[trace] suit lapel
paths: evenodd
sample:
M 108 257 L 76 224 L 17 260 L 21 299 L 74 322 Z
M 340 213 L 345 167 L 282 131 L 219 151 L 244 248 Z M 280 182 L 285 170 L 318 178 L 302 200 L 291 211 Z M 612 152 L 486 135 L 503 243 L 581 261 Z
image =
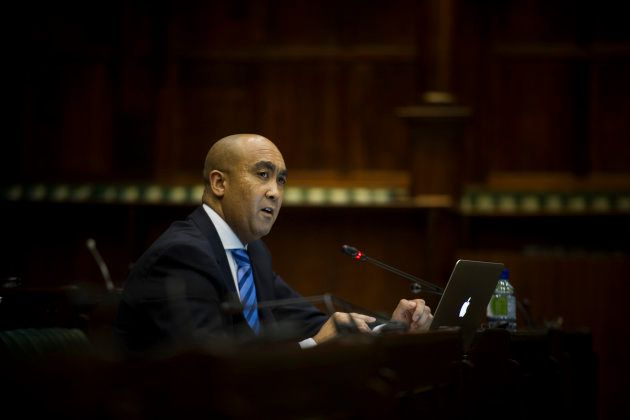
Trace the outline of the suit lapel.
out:
M 216 263 L 220 270 L 226 288 L 229 292 L 229 294 L 238 296 L 226 254 L 226 253 L 217 231 L 208 215 L 202 207 L 198 207 L 190 216 L 191 220 L 195 223 L 202 233 L 208 240 L 209 245 L 215 258 Z
M 224 247 L 216 230 L 211 220 L 201 205 L 189 216 L 194 223 L 208 240 L 217 264 L 221 272 L 226 288 L 233 297 L 238 300 L 238 296 L 235 284 Z M 271 259 L 264 247 L 260 241 L 256 241 L 248 245 L 248 252 L 252 266 L 257 295 L 258 302 L 274 300 L 273 279 L 269 276 L 274 274 L 271 267 Z M 269 322 L 274 319 L 271 309 L 263 309 L 258 310 L 261 321 Z

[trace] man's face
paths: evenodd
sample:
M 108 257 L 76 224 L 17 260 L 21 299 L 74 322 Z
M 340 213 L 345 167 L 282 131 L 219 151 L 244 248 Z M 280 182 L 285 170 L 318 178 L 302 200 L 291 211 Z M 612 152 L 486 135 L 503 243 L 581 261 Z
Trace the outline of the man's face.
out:
M 225 185 L 225 192 L 222 205 L 223 215 L 226 221 L 244 243 L 249 243 L 262 237 L 269 233 L 278 215 L 282 202 L 287 173 L 283 157 L 277 148 L 270 142 L 264 139 L 255 139 L 245 143 L 239 157 L 230 170 L 226 172 Z

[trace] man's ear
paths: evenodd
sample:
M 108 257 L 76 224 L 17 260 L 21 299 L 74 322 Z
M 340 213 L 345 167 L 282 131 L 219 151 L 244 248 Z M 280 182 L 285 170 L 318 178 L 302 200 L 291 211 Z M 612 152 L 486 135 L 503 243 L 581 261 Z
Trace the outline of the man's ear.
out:
M 223 197 L 225 193 L 225 175 L 223 172 L 216 170 L 212 170 L 209 175 L 209 180 L 210 188 L 215 196 L 219 197 Z

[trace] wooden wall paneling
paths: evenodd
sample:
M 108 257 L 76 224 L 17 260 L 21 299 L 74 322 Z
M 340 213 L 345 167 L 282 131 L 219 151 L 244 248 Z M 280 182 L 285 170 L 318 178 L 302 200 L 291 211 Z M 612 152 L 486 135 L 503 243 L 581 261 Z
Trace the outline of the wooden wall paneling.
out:
M 34 29 L 23 45 L 33 51 L 22 83 L 37 86 L 37 92 L 22 94 L 24 123 L 19 133 L 27 162 L 17 170 L 66 177 L 95 178 L 99 177 L 142 178 L 151 166 L 157 179 L 172 180 L 180 170 L 198 179 L 189 161 L 177 162 L 169 172 L 167 158 L 180 159 L 180 151 L 192 136 L 194 156 L 231 127 L 253 126 L 261 130 L 271 126 L 262 110 L 265 75 L 260 66 L 296 66 L 286 79 L 307 92 L 297 95 L 302 125 L 286 132 L 292 139 L 314 130 L 307 148 L 295 152 L 294 167 L 341 166 L 349 162 L 348 169 L 366 168 L 399 169 L 405 160 L 404 128 L 391 115 L 391 108 L 413 102 L 421 81 L 412 74 L 416 65 L 413 50 L 420 32 L 417 19 L 424 9 L 411 1 L 398 1 L 385 6 L 379 2 L 349 2 L 340 7 L 330 2 L 305 5 L 218 2 L 177 5 L 144 6 L 128 3 L 90 10 L 84 7 L 70 13 L 66 8 L 48 18 L 40 16 L 27 28 Z M 489 151 L 489 165 L 501 165 L 501 169 L 522 168 L 561 170 L 591 165 L 598 170 L 624 171 L 627 153 L 622 134 L 624 126 L 626 51 L 627 33 L 620 29 L 615 13 L 589 5 L 586 9 L 567 3 L 519 2 L 493 7 L 478 6 L 473 12 L 491 14 L 485 19 L 471 13 L 471 5 L 457 3 L 457 22 L 480 27 L 480 45 L 494 45 L 486 60 L 498 66 L 481 84 L 480 97 L 490 92 L 490 109 L 482 110 L 481 120 L 494 120 L 494 125 L 478 133 L 478 142 Z M 224 65 L 232 88 L 211 89 L 198 97 L 172 80 L 184 81 L 191 74 L 180 74 L 194 61 L 198 71 L 208 59 L 216 68 L 204 77 L 223 77 L 217 66 Z M 454 80 L 462 92 L 470 91 L 477 79 L 467 74 Z M 591 50 L 587 73 L 577 70 L 575 56 Z M 592 81 L 594 99 L 584 95 L 577 106 L 575 91 Z M 591 126 L 589 148 L 596 157 L 584 158 L 584 132 Z M 515 137 L 519 146 L 513 158 L 502 146 Z M 223 100 L 231 110 L 215 111 L 207 101 Z M 457 48 L 468 45 L 472 52 L 477 44 L 461 40 L 466 32 L 457 32 Z M 592 122 L 584 123 L 584 101 L 590 102 Z M 389 154 L 379 152 L 383 137 L 391 138 Z M 42 151 L 41 156 L 58 155 L 59 159 L 36 158 L 34 150 Z M 186 105 L 189 95 L 202 102 Z M 305 156 L 314 156 L 313 162 L 300 162 Z M 484 75 L 483 66 L 471 75 Z M 466 63 L 475 64 L 470 51 Z M 34 68 L 44 61 L 44 71 Z M 604 155 L 611 146 L 616 152 Z M 591 39 L 600 44 L 584 44 Z
M 178 130 L 173 138 L 177 152 L 173 158 L 177 159 L 175 176 L 180 177 L 183 173 L 196 181 L 208 147 L 216 140 L 232 133 L 246 131 L 256 131 L 254 114 L 255 94 L 255 84 L 259 76 L 257 67 L 238 62 L 220 62 L 191 59 L 182 61 L 179 72 L 177 108 Z
M 574 124 L 575 112 L 572 93 L 574 86 L 571 82 L 571 77 L 574 70 L 570 62 L 552 59 L 548 60 L 534 59 L 500 59 L 496 61 L 492 76 L 488 80 L 490 93 L 488 99 L 492 104 L 484 116 L 491 121 L 491 126 L 483 138 L 488 140 L 484 145 L 489 156 L 486 160 L 490 171 L 571 171 L 574 166 L 572 149 L 574 148 L 575 133 Z
M 438 196 L 450 204 L 456 202 L 458 195 L 461 190 L 462 157 L 464 150 L 462 136 L 462 130 L 469 116 L 469 108 L 449 105 L 430 105 L 400 108 L 399 115 L 405 119 L 408 127 L 411 146 L 409 151 L 411 163 L 410 168 L 410 196 L 417 197 L 423 195 Z
M 390 312 L 401 298 L 413 298 L 408 281 L 369 263 L 358 263 L 341 252 L 341 246 L 347 244 L 361 249 L 371 257 L 427 280 L 444 285 L 447 278 L 433 265 L 434 254 L 428 246 L 426 215 L 423 211 L 404 209 L 395 210 L 391 209 L 291 207 L 283 209 L 272 232 L 265 240 L 274 255 L 274 269 L 302 294 L 311 295 L 329 292 L 359 306 L 373 310 Z M 427 295 L 427 300 L 435 304 L 435 298 Z
M 291 116 L 283 113 L 281 102 L 286 96 L 283 91 L 278 89 L 280 81 L 283 79 L 284 75 L 282 68 L 278 63 L 263 63 L 261 66 L 261 81 L 260 94 L 257 106 L 262 127 L 261 133 L 274 141 L 279 147 L 284 157 L 289 169 L 293 167 L 296 157 L 290 153 L 291 149 L 288 145 L 293 143 L 298 144 L 302 142 L 301 138 L 295 138 L 281 134 L 288 124 L 291 124 Z
M 418 29 L 417 16 L 423 4 L 412 0 L 401 0 L 386 3 L 376 0 L 365 1 L 357 0 L 350 0 L 342 4 L 331 2 L 338 11 L 339 43 L 343 45 L 350 44 L 373 44 L 386 43 L 412 45 L 416 42 Z
M 630 243 L 626 240 L 630 232 L 630 227 L 627 223 L 627 214 L 601 214 L 603 215 L 525 216 L 465 217 L 461 226 L 462 232 L 462 247 L 472 249 L 501 249 L 513 251 L 550 252 L 607 253 L 630 254 Z
M 173 174 L 176 173 L 174 157 L 178 156 L 176 137 L 180 127 L 178 108 L 178 67 L 173 60 L 168 60 L 165 71 L 164 83 L 159 89 L 156 99 L 156 115 L 155 136 L 153 144 L 153 155 L 152 153 L 153 165 L 151 178 L 157 182 L 168 184 L 174 180 Z
M 580 25 L 584 14 L 590 12 L 587 6 L 591 6 L 594 2 L 575 2 L 568 0 L 558 0 L 550 2 L 543 0 L 526 1 L 522 0 L 514 0 L 510 1 L 494 1 L 487 5 L 482 5 L 491 18 L 490 22 L 495 39 L 510 43 L 559 43 L 574 42 L 581 29 Z
M 269 39 L 305 45 L 314 44 L 336 44 L 345 46 L 355 44 L 404 43 L 412 45 L 415 41 L 415 33 L 417 29 L 416 14 L 419 4 L 412 0 L 401 0 L 386 3 L 376 0 L 363 1 L 351 0 L 340 3 L 332 0 L 313 2 L 297 2 L 282 0 L 269 3 L 268 29 Z
M 341 107 L 341 99 L 346 91 L 342 83 L 343 67 L 339 62 L 326 62 L 319 65 L 320 80 L 317 87 L 322 92 L 321 106 L 316 115 L 315 126 L 316 142 L 319 153 L 318 160 L 309 162 L 310 166 L 314 168 L 342 168 L 347 160 L 345 142 L 338 136 L 345 126 L 345 115 Z M 306 133 L 298 133 L 296 138 L 300 138 Z
M 255 131 L 254 116 L 256 94 L 251 89 L 257 78 L 257 68 L 238 61 L 222 60 L 220 56 L 212 55 L 213 50 L 235 51 L 257 45 L 265 34 L 265 11 L 263 2 L 241 2 L 215 1 L 168 5 L 169 16 L 164 24 L 166 28 L 164 78 L 159 91 L 159 107 L 156 128 L 155 160 L 154 177 L 167 183 L 180 182 L 197 182 L 200 178 L 199 171 L 208 148 L 216 140 L 228 134 L 243 131 Z
M 217 49 L 229 50 L 250 47 L 263 41 L 265 35 L 266 21 L 265 9 L 269 5 L 263 1 L 243 2 L 224 0 L 214 1 L 199 1 L 171 4 L 171 15 L 174 22 L 174 46 L 177 52 L 189 52 L 202 53 Z
M 220 2 L 212 6 L 178 7 L 174 33 L 174 47 L 179 57 L 178 81 L 170 85 L 180 93 L 174 124 L 177 133 L 168 140 L 160 140 L 160 149 L 176 148 L 172 153 L 156 152 L 162 161 L 167 156 L 182 160 L 181 150 L 188 141 L 194 141 L 193 150 L 206 149 L 208 143 L 226 134 L 252 127 L 278 142 L 293 168 L 312 169 L 341 167 L 342 170 L 372 167 L 372 163 L 351 163 L 366 153 L 372 158 L 385 159 L 387 168 L 400 164 L 404 142 L 399 122 L 392 116 L 391 109 L 395 102 L 391 87 L 404 94 L 409 91 L 399 78 L 411 79 L 413 55 L 396 48 L 383 49 L 377 45 L 396 46 L 391 41 L 412 46 L 415 20 L 401 13 L 406 3 L 396 3 L 384 9 L 380 3 L 358 4 L 349 9 L 326 3 L 300 4 L 271 4 L 265 9 L 257 3 L 235 8 Z M 231 92 L 246 91 L 249 99 L 229 101 L 227 92 L 219 93 L 216 86 L 217 80 L 231 80 Z M 200 68 L 242 66 L 250 69 L 249 78 L 238 77 L 234 72 L 217 73 L 211 82 L 212 70 Z M 175 165 L 172 172 L 174 177 L 193 178 L 187 161 Z M 394 153 L 379 153 L 383 136 L 399 145 Z M 209 84 L 203 93 L 194 88 L 182 88 L 188 78 Z M 370 123 L 376 124 L 380 133 L 370 136 L 373 130 L 370 126 L 366 133 L 353 134 L 353 126 L 361 127 Z M 375 72 L 373 61 L 385 63 L 377 71 L 386 76 L 386 80 L 372 76 Z M 225 101 L 225 115 L 211 106 L 211 101 Z M 400 21 L 398 26 L 384 25 L 381 18 L 384 12 L 390 20 Z M 353 108 L 345 99 L 353 96 L 358 105 Z M 204 15 L 211 15 L 207 27 L 201 24 Z M 363 43 L 367 46 L 361 52 L 354 47 Z M 371 27 L 368 35 L 358 28 Z M 394 62 L 394 70 L 389 70 L 388 62 Z M 356 71 L 365 71 L 366 79 Z M 189 96 L 193 102 L 187 109 Z M 292 143 L 282 144 L 289 137 Z M 380 89 L 373 97 L 373 89 Z M 383 84 L 375 88 L 374 82 Z M 274 127 L 282 127 L 277 133 Z
M 2 266 L 3 276 L 16 276 L 22 279 L 24 287 L 54 287 L 81 284 L 103 285 L 100 273 L 84 242 L 90 237 L 95 237 L 98 247 L 103 247 L 103 243 L 113 241 L 121 253 L 125 248 L 125 241 L 117 227 L 125 227 L 126 211 L 121 213 L 111 208 L 78 207 L 52 203 L 35 205 L 11 205 L 3 206 L 3 212 L 7 218 L 3 224 L 6 240 L 3 250 L 4 260 Z M 111 266 L 112 276 L 121 274 L 116 266 Z M 25 221 L 16 225 L 16 220 Z M 81 209 L 84 213 L 82 218 Z
M 112 146 L 114 116 L 112 110 L 114 98 L 111 93 L 113 88 L 110 76 L 110 64 L 106 61 L 96 60 L 92 61 L 79 58 L 75 62 L 65 63 L 54 58 L 43 65 L 42 73 L 36 71 L 25 77 L 25 83 L 29 85 L 23 94 L 23 129 L 16 140 L 23 144 L 22 168 L 23 178 L 44 181 L 61 181 L 75 179 L 97 178 L 111 175 L 114 156 Z
M 155 133 L 152 154 L 153 164 L 152 179 L 158 182 L 167 183 L 172 180 L 175 172 L 175 164 L 171 158 L 173 154 L 178 152 L 175 149 L 177 134 L 180 129 L 180 123 L 178 110 L 179 106 L 179 74 L 180 70 L 178 44 L 178 34 L 180 23 L 179 11 L 172 9 L 168 11 L 176 16 L 164 18 L 161 35 L 165 38 L 160 41 L 160 57 L 163 61 L 157 83 L 157 90 L 155 100 Z
M 146 249 L 173 221 L 183 219 L 192 211 L 192 207 L 173 205 L 143 205 L 88 203 L 83 204 L 56 202 L 6 203 L 2 204 L 3 221 L 1 226 L 6 239 L 2 247 L 3 257 L 0 267 L 0 277 L 16 276 L 22 278 L 25 287 L 53 287 L 78 283 L 85 283 L 102 286 L 103 281 L 95 261 L 86 246 L 86 239 L 93 238 L 109 269 L 113 281 L 120 286 L 126 277 L 129 267 Z
M 59 142 L 59 122 L 62 118 L 63 110 L 59 105 L 62 101 L 58 78 L 61 69 L 48 63 L 38 68 L 30 68 L 24 71 L 24 89 L 22 93 L 22 115 L 23 119 L 19 136 L 22 146 L 19 173 L 21 180 L 37 180 L 48 174 L 49 180 L 57 175 L 59 170 L 57 166 L 59 161 L 58 156 L 62 151 L 58 146 Z
M 456 6 L 458 2 L 449 0 L 437 1 L 430 0 L 423 2 L 421 12 L 418 16 L 418 25 L 419 33 L 417 41 L 418 55 L 418 63 L 417 67 L 420 91 L 417 99 L 430 93 L 439 93 L 443 101 L 452 102 L 454 98 L 452 90 L 453 64 L 454 27 L 457 14 Z
M 54 8 L 42 2 L 13 5 L 7 9 L 12 48 L 15 52 L 9 83 L 19 85 L 15 106 L 19 109 L 20 129 L 11 140 L 20 145 L 21 153 L 13 157 L 19 164 L 19 179 L 58 180 L 102 176 L 110 171 L 112 157 L 111 148 L 112 131 L 111 62 L 112 39 L 116 33 L 118 8 L 99 5 L 93 8 L 82 5 L 61 4 Z
M 277 133 L 275 138 L 268 134 L 277 144 L 282 152 L 289 167 L 295 169 L 318 169 L 324 167 L 334 167 L 341 164 L 344 144 L 337 141 L 337 134 L 343 114 L 339 108 L 338 99 L 341 92 L 339 65 L 335 61 L 321 60 L 304 57 L 294 62 L 278 62 L 269 67 L 269 74 L 274 82 L 265 90 L 270 102 L 276 102 L 274 119 Z
M 358 122 L 361 126 L 363 131 L 360 141 L 366 161 L 359 167 L 352 169 L 373 170 L 409 170 L 411 161 L 409 153 L 411 142 L 404 122 L 396 115 L 395 110 L 401 104 L 412 104 L 416 99 L 415 59 L 411 56 L 406 58 L 402 57 L 398 60 L 386 60 L 372 62 L 363 85 L 363 103 L 356 104 L 361 108 L 361 118 Z M 355 148 L 350 153 L 359 152 Z
M 455 39 L 458 33 L 456 29 L 458 18 L 458 1 L 425 1 L 418 17 L 419 33 L 417 43 L 417 82 L 420 92 L 414 105 L 397 108 L 397 114 L 405 121 L 409 135 L 409 145 L 410 195 L 417 198 L 422 195 L 439 196 L 441 200 L 448 202 L 456 202 L 463 180 L 463 157 L 466 150 L 463 129 L 470 115 L 470 108 L 460 105 L 453 91 L 453 79 L 461 70 L 453 67 L 454 62 L 453 51 L 455 45 L 459 45 L 461 41 Z
M 124 2 L 120 5 L 118 34 L 115 39 L 114 70 L 112 77 L 115 82 L 115 126 L 114 147 L 116 156 L 115 165 L 115 174 L 124 174 L 122 179 L 150 179 L 156 166 L 155 152 L 160 106 L 160 94 L 167 81 L 167 59 L 169 55 L 169 30 L 170 8 L 168 4 L 159 1 L 151 3 Z
M 596 58 L 593 64 L 592 97 L 591 105 L 592 119 L 591 133 L 592 139 L 589 150 L 590 164 L 594 172 L 627 173 L 630 169 L 630 121 L 627 117 L 630 106 L 630 81 L 627 75 L 630 74 L 630 43 L 619 52 L 620 56 L 615 55 L 607 57 Z
M 378 61 L 378 51 L 374 57 L 346 62 L 343 55 L 319 58 L 310 51 L 305 56 L 261 59 L 256 56 L 233 58 L 223 63 L 220 58 L 183 60 L 176 87 L 179 93 L 177 115 L 180 132 L 172 140 L 175 144 L 159 146 L 177 149 L 169 158 L 183 160 L 176 165 L 176 172 L 192 177 L 197 175 L 190 157 L 198 159 L 212 142 L 230 133 L 248 131 L 260 132 L 275 140 L 293 169 L 395 169 L 407 166 L 406 139 L 402 125 L 392 111 L 395 103 L 410 101 L 412 95 L 406 84 L 400 83 L 401 78 L 412 84 L 412 65 L 398 57 L 393 64 Z
M 489 60 L 491 47 L 490 21 L 492 14 L 489 10 L 495 10 L 492 2 L 474 3 L 457 1 L 453 40 L 453 64 L 452 87 L 456 102 L 469 107 L 471 116 L 462 134 L 462 164 L 461 173 L 463 185 L 474 183 L 478 184 L 484 182 L 489 170 L 488 159 L 492 158 L 487 151 L 488 144 L 487 135 L 494 120 L 485 116 L 492 116 L 491 101 L 487 100 L 489 95 L 488 75 L 490 74 L 493 63 Z
M 369 82 L 371 75 L 371 67 L 366 63 L 356 63 L 348 68 L 347 93 L 347 102 L 346 119 L 347 123 L 343 135 L 344 141 L 347 147 L 345 169 L 357 169 L 367 167 L 368 151 L 366 144 L 366 139 L 368 135 L 365 129 L 364 121 L 366 121 L 367 108 L 371 106 L 366 97 L 367 93 L 364 88 Z
M 456 212 L 449 209 L 440 208 L 426 209 L 426 223 L 427 231 L 426 236 L 422 238 L 420 247 L 423 249 L 422 258 L 426 266 L 423 274 L 427 280 L 442 287 L 445 287 L 456 262 L 460 258 L 457 254 L 457 250 L 461 242 L 461 227 L 460 229 L 461 218 Z M 434 306 L 437 301 L 433 296 Z
M 481 124 L 494 126 L 480 129 L 479 142 L 489 137 L 493 140 L 487 149 L 489 170 L 496 170 L 500 157 L 504 158 L 502 171 L 528 167 L 534 170 L 570 171 L 580 177 L 594 171 L 607 171 L 606 166 L 615 167 L 614 171 L 624 171 L 628 166 L 615 158 L 620 155 L 612 152 L 606 163 L 599 157 L 597 163 L 593 161 L 596 150 L 610 149 L 607 144 L 597 145 L 607 135 L 602 132 L 603 127 L 615 126 L 612 132 L 625 126 L 615 116 L 617 110 L 626 106 L 625 82 L 612 75 L 622 73 L 627 60 L 629 33 L 619 21 L 622 6 L 602 7 L 594 2 L 497 2 L 493 8 L 484 8 L 479 30 L 489 36 L 483 44 L 493 46 L 483 61 L 493 63 L 488 77 L 482 77 L 482 84 L 489 87 L 491 95 L 490 105 L 482 106 Z M 498 143 L 501 137 L 516 137 L 519 158 L 515 159 Z M 616 143 L 612 147 L 621 151 L 621 156 L 627 156 L 627 148 Z M 607 90 L 607 98 L 602 97 L 602 84 L 617 87 Z M 602 80 L 602 68 L 613 77 Z M 605 103 L 616 102 L 608 109 Z M 536 115 L 538 109 L 546 115 Z
M 571 159 L 571 172 L 578 177 L 583 177 L 589 174 L 592 170 L 589 160 L 589 145 L 592 141 L 591 129 L 592 119 L 590 102 L 592 101 L 591 97 L 592 71 L 592 63 L 587 59 L 579 59 L 573 63 L 573 68 L 569 79 L 572 85 L 571 92 L 571 96 L 568 102 L 573 115 L 573 129 L 568 132 L 573 138 L 572 144 L 568 152 Z
M 112 177 L 115 159 L 124 157 L 116 154 L 113 149 L 114 125 L 113 105 L 114 101 L 110 67 L 107 63 L 100 62 L 92 63 L 87 62 L 79 65 L 75 68 L 68 67 L 64 70 L 63 93 L 63 98 L 60 105 L 63 110 L 61 121 L 60 143 L 57 147 L 59 156 L 55 160 L 59 166 L 56 170 L 64 180 Z
M 266 17 L 268 40 L 272 43 L 277 44 L 288 43 L 296 45 L 311 45 L 334 44 L 338 38 L 339 24 L 337 17 L 341 6 L 337 8 L 331 1 L 309 2 L 296 2 L 288 0 L 281 0 L 268 3 L 267 7 L 268 13 Z

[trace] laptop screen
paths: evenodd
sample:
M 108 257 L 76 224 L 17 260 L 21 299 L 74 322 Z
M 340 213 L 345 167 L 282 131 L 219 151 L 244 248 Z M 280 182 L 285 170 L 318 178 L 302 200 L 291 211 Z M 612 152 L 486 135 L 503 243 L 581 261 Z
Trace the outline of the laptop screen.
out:
M 502 263 L 466 260 L 459 259 L 456 263 L 441 299 L 434 313 L 434 317 L 430 329 L 435 330 L 447 327 L 459 327 L 463 338 L 464 350 L 468 349 L 476 332 L 480 326 L 486 311 L 487 306 L 494 291 L 504 266 Z

